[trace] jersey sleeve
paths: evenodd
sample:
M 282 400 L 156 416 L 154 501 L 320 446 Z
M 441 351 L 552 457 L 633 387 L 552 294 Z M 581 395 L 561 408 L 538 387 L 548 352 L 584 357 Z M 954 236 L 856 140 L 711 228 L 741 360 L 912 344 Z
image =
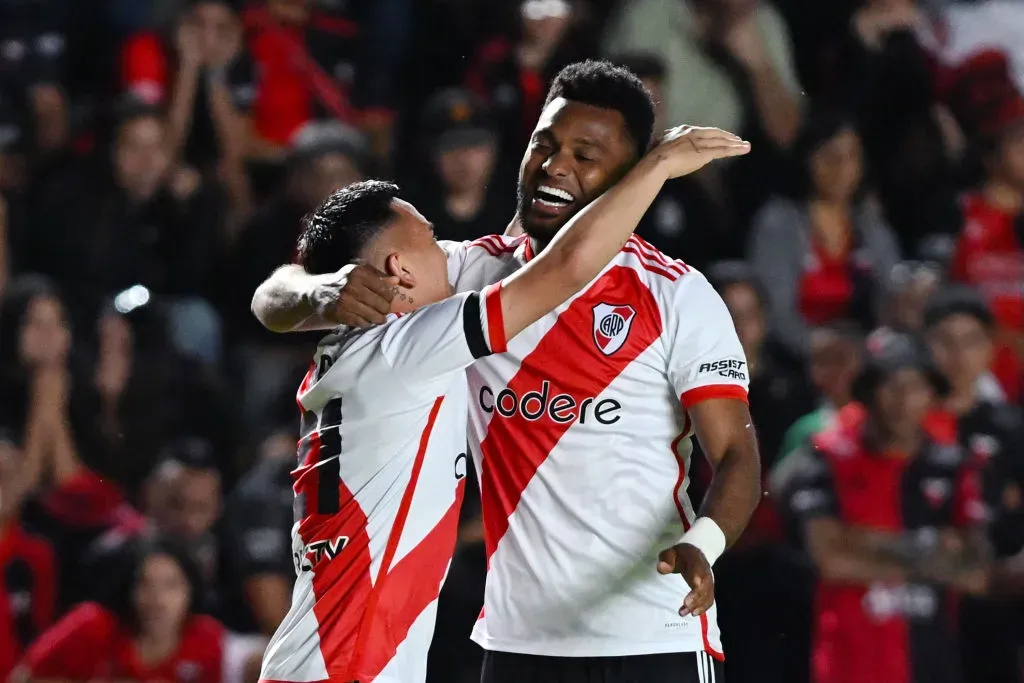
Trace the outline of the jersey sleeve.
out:
M 670 309 L 666 314 L 671 332 L 669 354 L 669 378 L 684 407 L 689 408 L 707 399 L 728 398 L 746 401 L 749 381 L 746 359 L 731 317 L 722 299 L 701 274 L 693 272 L 677 281 Z
M 26 652 L 22 665 L 29 679 L 91 680 L 97 673 L 96 669 L 103 652 L 103 647 L 113 630 L 113 616 L 94 603 L 85 603 L 75 608 L 37 638 Z
M 459 294 L 437 303 L 419 309 L 389 324 L 384 331 L 379 350 L 389 366 L 398 372 L 406 385 L 411 386 L 448 378 L 453 373 L 462 371 L 479 358 L 495 353 L 504 352 L 506 347 L 500 300 L 501 288 L 500 283 L 488 287 L 484 291 Z

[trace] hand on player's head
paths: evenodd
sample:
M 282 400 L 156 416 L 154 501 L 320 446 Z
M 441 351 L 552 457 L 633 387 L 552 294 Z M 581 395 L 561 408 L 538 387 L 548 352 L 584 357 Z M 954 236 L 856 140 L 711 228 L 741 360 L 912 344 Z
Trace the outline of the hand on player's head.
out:
M 716 128 L 710 128 L 682 125 L 667 130 L 649 154 L 665 164 L 670 177 L 675 178 L 695 172 L 716 159 L 746 155 L 750 150 L 750 143 L 729 132 Z
M 680 574 L 691 590 L 685 597 L 679 612 L 680 616 L 699 616 L 705 613 L 714 602 L 714 579 L 710 565 L 701 550 L 690 544 L 679 544 L 660 553 L 657 569 L 660 574 Z
M 314 292 L 313 296 L 317 309 L 325 320 L 341 325 L 363 328 L 384 323 L 387 315 L 391 312 L 391 302 L 395 295 L 399 279 L 388 276 L 369 264 L 357 264 L 346 266 L 323 281 Z

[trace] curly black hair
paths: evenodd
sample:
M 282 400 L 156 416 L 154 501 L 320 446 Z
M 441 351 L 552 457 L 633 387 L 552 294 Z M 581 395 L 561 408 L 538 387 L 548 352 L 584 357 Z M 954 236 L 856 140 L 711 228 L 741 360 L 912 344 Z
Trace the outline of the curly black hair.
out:
M 630 139 L 634 143 L 637 156 L 642 156 L 649 148 L 654 137 L 655 105 L 651 94 L 641 80 L 630 70 L 607 61 L 586 60 L 568 65 L 557 74 L 548 91 L 544 106 L 558 98 L 617 111 L 623 116 Z

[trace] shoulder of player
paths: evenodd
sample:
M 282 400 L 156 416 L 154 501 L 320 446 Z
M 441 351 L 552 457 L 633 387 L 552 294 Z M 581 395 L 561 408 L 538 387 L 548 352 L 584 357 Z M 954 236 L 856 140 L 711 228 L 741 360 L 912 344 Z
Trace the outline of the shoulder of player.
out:
M 671 317 L 673 311 L 685 310 L 691 314 L 695 311 L 702 311 L 720 304 L 721 299 L 702 272 L 678 259 L 669 257 L 639 237 L 633 235 L 614 260 L 613 265 L 630 268 L 640 281 L 652 294 L 663 312 Z
M 634 269 L 643 281 L 658 287 L 662 287 L 684 280 L 689 274 L 697 272 L 681 260 L 671 258 L 639 236 L 634 234 L 629 238 L 616 257 L 613 263 Z

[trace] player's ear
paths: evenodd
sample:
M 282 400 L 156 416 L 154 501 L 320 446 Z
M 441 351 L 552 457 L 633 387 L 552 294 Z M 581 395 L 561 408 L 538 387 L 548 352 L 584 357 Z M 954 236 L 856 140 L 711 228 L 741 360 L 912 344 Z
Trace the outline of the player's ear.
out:
M 399 277 L 399 286 L 407 288 L 412 288 L 416 286 L 416 279 L 412 271 L 399 253 L 393 252 L 386 257 L 385 264 L 385 270 L 388 275 Z

